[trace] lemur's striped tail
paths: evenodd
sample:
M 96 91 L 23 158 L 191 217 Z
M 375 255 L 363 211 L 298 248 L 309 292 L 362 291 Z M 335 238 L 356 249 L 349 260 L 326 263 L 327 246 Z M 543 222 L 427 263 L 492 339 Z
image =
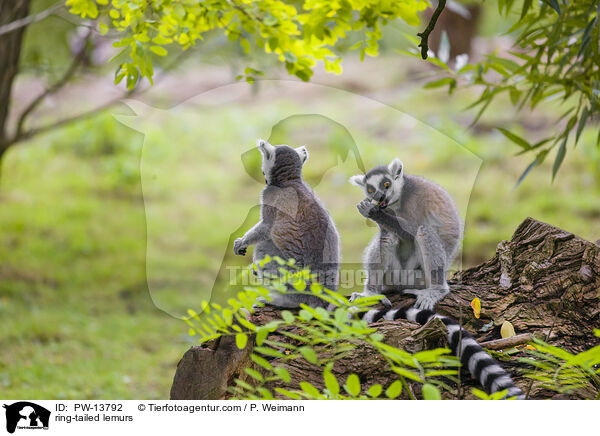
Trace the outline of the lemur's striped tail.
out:
M 448 332 L 447 339 L 452 351 L 460 360 L 463 366 L 467 368 L 473 377 L 479 381 L 490 394 L 507 389 L 507 394 L 505 398 L 515 397 L 523 400 L 525 396 L 521 389 L 514 384 L 512 379 L 496 361 L 477 342 L 473 337 L 452 318 L 440 315 L 430 310 L 422 310 L 414 308 L 404 308 L 402 309 L 374 309 L 364 313 L 362 319 L 370 323 L 383 319 L 389 320 L 406 319 L 423 325 L 433 318 L 438 318 L 446 325 Z

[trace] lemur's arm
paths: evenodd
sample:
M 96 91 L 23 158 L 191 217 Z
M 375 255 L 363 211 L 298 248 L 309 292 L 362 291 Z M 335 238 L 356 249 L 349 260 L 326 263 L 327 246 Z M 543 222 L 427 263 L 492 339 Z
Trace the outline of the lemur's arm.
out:
M 261 206 L 261 220 L 244 234 L 242 237 L 235 240 L 233 248 L 235 254 L 240 255 L 245 255 L 248 247 L 269 239 L 272 226 L 277 212 L 276 208 L 263 202 Z
M 405 219 L 378 207 L 369 200 L 365 199 L 358 204 L 357 207 L 359 211 L 363 216 L 372 220 L 386 230 L 396 235 L 400 238 L 407 241 L 411 241 L 414 239 L 415 235 L 414 231 Z

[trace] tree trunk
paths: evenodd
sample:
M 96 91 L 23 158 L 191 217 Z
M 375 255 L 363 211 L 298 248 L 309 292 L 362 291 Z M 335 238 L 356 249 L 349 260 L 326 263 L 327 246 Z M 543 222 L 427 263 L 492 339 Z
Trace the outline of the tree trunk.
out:
M 448 4 L 440 15 L 435 27 L 429 38 L 429 47 L 438 55 L 439 51 L 442 34 L 445 30 L 450 46 L 450 60 L 461 54 L 471 54 L 473 40 L 476 34 L 482 7 L 477 4 L 467 5 L 463 6 L 464 10 L 460 13 L 453 11 Z M 428 21 L 430 20 L 434 10 L 432 7 L 426 10 L 426 16 Z
M 456 274 L 450 283 L 452 291 L 436 308 L 440 313 L 457 319 L 481 342 L 500 338 L 500 328 L 505 319 L 513 324 L 517 333 L 529 333 L 572 352 L 579 352 L 598 344 L 600 340 L 592 332 L 600 323 L 600 247 L 553 226 L 528 218 L 518 227 L 510 241 L 502 241 L 498 246 L 496 255 L 487 262 Z M 248 366 L 258 369 L 249 362 L 250 345 L 243 350 L 237 350 L 231 337 L 220 342 L 191 348 L 179 362 L 171 392 L 171 399 L 214 399 L 227 398 L 226 388 L 237 378 L 248 381 L 243 369 Z M 439 320 L 434 319 L 424 327 L 407 321 L 380 321 L 372 325 L 383 335 L 386 343 L 406 350 L 412 353 L 445 345 L 445 328 Z M 386 387 L 393 375 L 380 355 L 365 347 L 353 350 L 349 357 L 336 362 L 332 372 L 342 381 L 351 373 L 356 373 L 365 387 L 379 382 Z M 278 362 L 276 358 L 270 363 L 287 368 L 292 380 L 284 387 L 296 390 L 300 381 L 307 381 L 319 388 L 323 387 L 322 371 L 301 359 Z M 522 366 L 513 355 L 512 359 L 500 361 L 501 365 L 511 374 L 516 384 L 526 392 L 530 391 L 530 398 L 564 398 L 523 377 L 520 370 Z M 279 317 L 279 310 L 267 307 L 253 314 L 253 323 L 262 324 Z M 470 387 L 479 387 L 464 370 L 461 374 L 463 398 L 471 398 Z M 480 318 L 476 319 L 469 303 L 476 297 L 480 298 L 482 307 Z M 402 295 L 394 295 L 390 297 L 394 305 L 410 305 L 413 301 Z M 414 383 L 411 388 L 418 398 L 420 385 Z M 283 336 L 275 336 L 274 340 L 286 341 Z M 284 385 L 272 383 L 270 388 Z M 578 393 L 569 398 L 578 398 Z
M 8 149 L 9 134 L 7 125 L 13 81 L 18 71 L 23 34 L 26 27 L 24 26 L 6 34 L 0 36 L 0 163 L 4 153 Z M 0 26 L 10 23 L 23 18 L 29 14 L 30 0 L 2 0 L 0 3 Z

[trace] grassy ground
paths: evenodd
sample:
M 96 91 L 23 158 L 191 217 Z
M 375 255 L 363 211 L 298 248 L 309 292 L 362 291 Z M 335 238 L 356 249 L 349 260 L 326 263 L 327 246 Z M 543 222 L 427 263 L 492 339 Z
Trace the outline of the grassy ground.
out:
M 356 159 L 337 160 L 341 145 L 357 146 L 367 168 L 399 156 L 404 160 L 407 172 L 426 175 L 446 187 L 454 195 L 466 221 L 462 265 L 472 265 L 492 255 L 497 242 L 508 237 L 527 215 L 544 220 L 592 240 L 600 239 L 600 156 L 593 142 L 593 132 L 586 132 L 578 150 L 571 150 L 554 184 L 550 182 L 551 162 L 532 172 L 518 190 L 512 188 L 531 157 L 513 157 L 514 148 L 499 133 L 485 127 L 469 132 L 463 127 L 467 118 L 460 110 L 469 100 L 467 93 L 450 100 L 441 92 L 422 91 L 400 74 L 386 81 L 386 88 L 376 87 L 369 95 L 401 110 L 328 88 L 265 84 L 257 95 L 241 90 L 238 99 L 228 101 L 232 88 L 201 96 L 166 112 L 134 107 L 142 116 L 125 120 L 144 134 L 135 131 L 106 114 L 33 140 L 11 151 L 3 163 L 0 196 L 0 392 L 2 398 L 166 398 L 177 361 L 192 341 L 180 316 L 210 294 L 223 259 L 242 266 L 250 257 L 233 259 L 228 253 L 232 238 L 256 222 L 256 211 L 248 215 L 262 189 L 256 153 L 248 153 L 257 137 L 274 137 L 273 141 L 308 146 L 311 156 L 305 174 L 330 210 L 341 233 L 344 259 L 355 263 L 373 231 L 354 209 L 362 194 L 347 183 L 347 177 L 361 171 Z M 507 105 L 500 106 L 488 119 L 515 120 Z M 306 114 L 277 124 L 287 114 Z

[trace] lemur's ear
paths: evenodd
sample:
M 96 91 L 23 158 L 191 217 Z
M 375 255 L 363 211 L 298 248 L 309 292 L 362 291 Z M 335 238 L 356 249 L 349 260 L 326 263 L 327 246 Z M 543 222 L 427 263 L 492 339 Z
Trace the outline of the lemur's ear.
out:
M 305 145 L 294 149 L 298 154 L 300 157 L 303 166 L 307 161 L 309 156 L 309 155 L 308 151 Z
M 365 176 L 363 175 L 355 175 L 351 177 L 350 177 L 349 181 L 351 184 L 362 188 L 363 187 L 365 186 Z
M 267 141 L 262 139 L 258 139 L 256 145 L 257 143 L 257 147 L 263 156 L 264 160 L 270 160 L 274 155 L 274 147 Z
M 391 176 L 395 179 L 397 179 L 403 175 L 403 163 L 397 158 L 395 158 L 388 166 L 389 171 Z

